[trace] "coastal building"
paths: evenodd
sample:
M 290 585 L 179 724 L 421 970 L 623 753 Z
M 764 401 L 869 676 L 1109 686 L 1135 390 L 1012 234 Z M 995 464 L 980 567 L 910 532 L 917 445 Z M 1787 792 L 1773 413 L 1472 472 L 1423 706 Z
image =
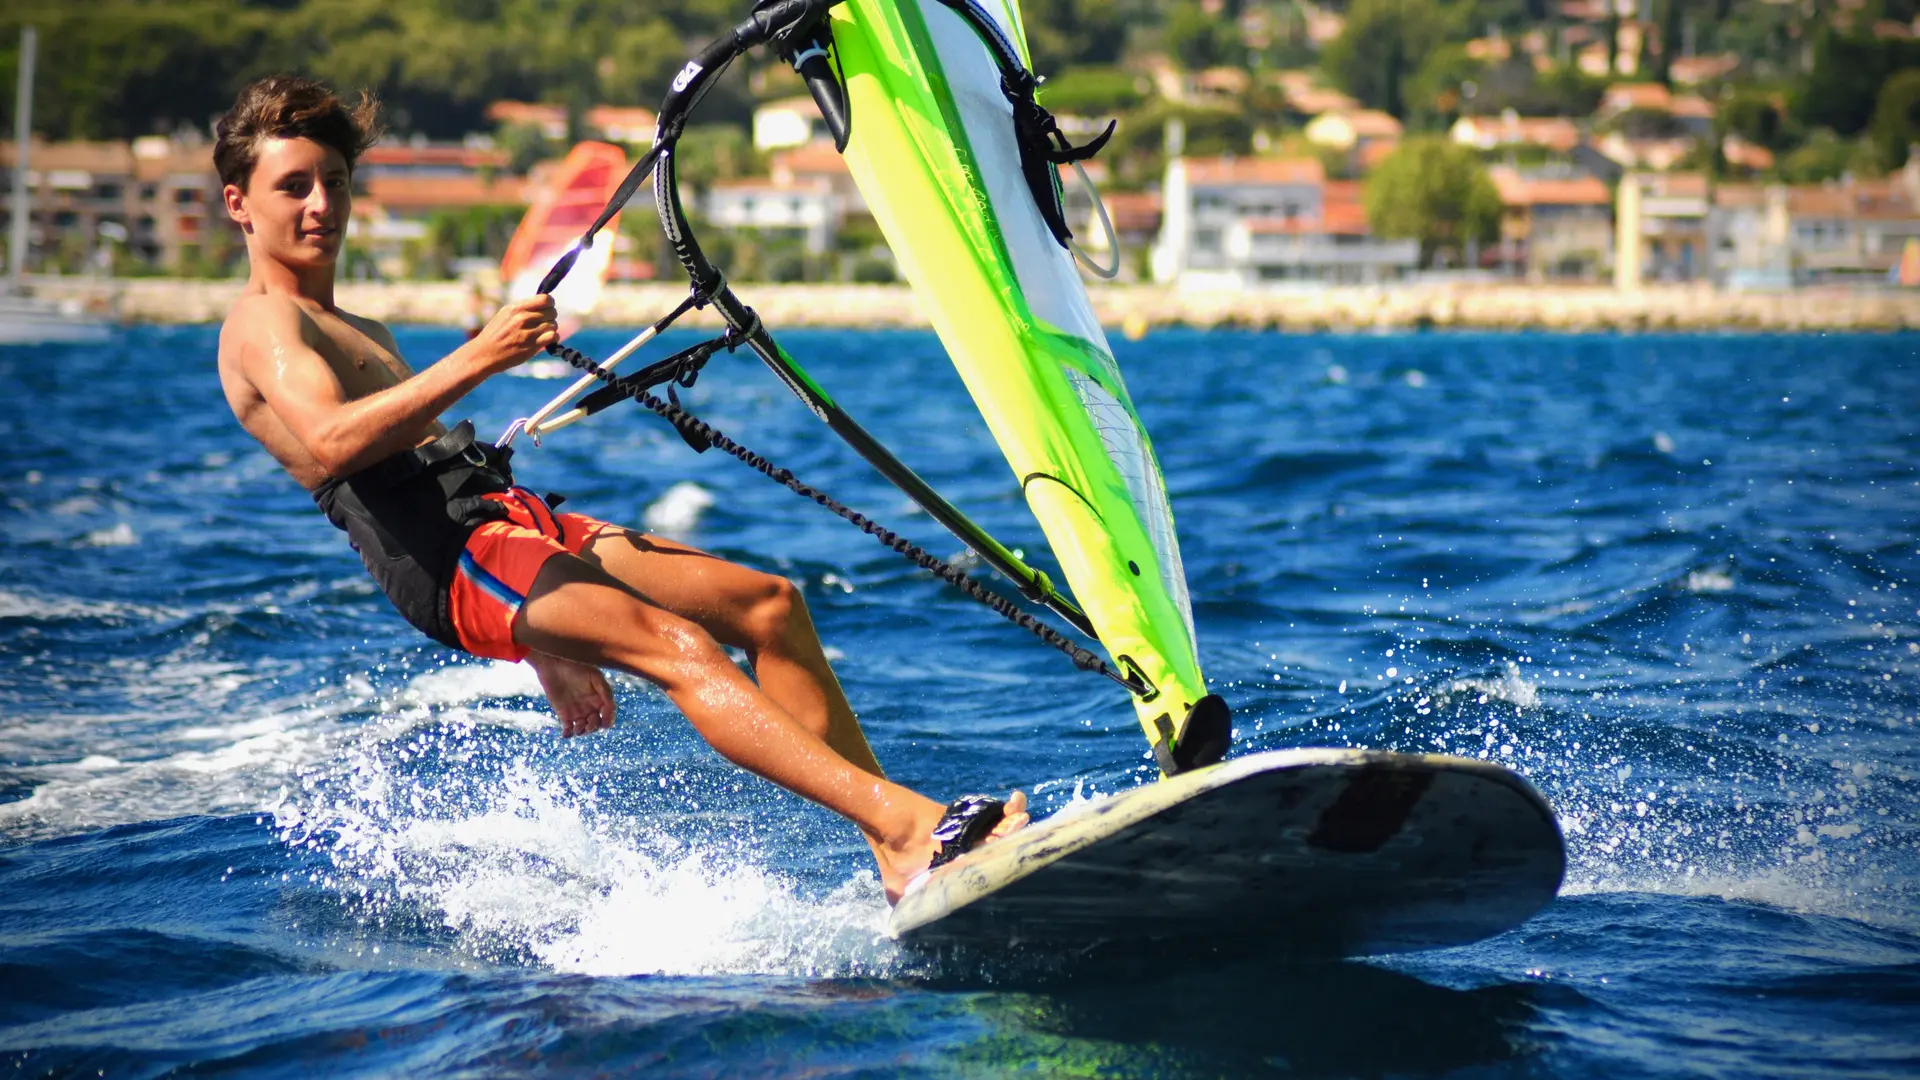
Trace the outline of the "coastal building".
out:
M 388 278 L 408 277 L 417 245 L 428 238 L 435 218 L 463 214 L 469 223 L 458 231 L 467 238 L 449 254 L 469 269 L 494 265 L 538 182 L 540 166 L 527 181 L 508 172 L 509 154 L 477 140 L 473 143 L 386 143 L 371 147 L 362 155 L 355 177 L 358 192 L 348 233 L 350 241 L 341 270 L 350 278 L 377 275 Z
M 1187 288 L 1237 289 L 1276 284 L 1378 283 L 1406 276 L 1418 266 L 1419 253 L 1417 241 L 1382 241 L 1369 233 L 1357 183 L 1329 182 L 1319 159 L 1214 157 L 1171 159 L 1163 183 L 1163 213 L 1159 237 L 1150 255 L 1154 280 Z
M 755 109 L 752 121 L 753 144 L 758 151 L 768 151 L 802 146 L 818 140 L 830 140 L 830 134 L 816 104 L 808 94 L 767 101 Z
M 651 109 L 597 104 L 581 113 L 582 136 L 644 147 L 652 144 L 658 118 Z M 567 107 L 557 104 L 502 100 L 490 103 L 485 112 L 487 119 L 502 126 L 535 128 L 546 140 L 566 141 L 569 128 Z
M 238 233 L 232 231 L 220 202 L 220 186 L 212 165 L 210 144 L 203 139 L 150 136 L 129 143 L 33 140 L 27 178 L 30 205 L 29 272 L 109 271 L 137 266 L 177 273 L 202 271 L 205 258 L 226 262 L 239 247 Z M 16 156 L 13 142 L 0 143 L 0 188 L 11 188 Z M 11 227 L 12 202 L 0 208 L 0 223 Z
M 769 176 L 776 185 L 803 187 L 825 185 L 839 200 L 837 226 L 849 215 L 870 215 L 865 199 L 854 180 L 846 160 L 829 139 L 820 139 L 773 154 L 770 159 Z
M 1275 72 L 1266 77 L 1266 81 L 1279 89 L 1288 114 L 1295 120 L 1304 121 L 1328 112 L 1353 111 L 1365 108 L 1358 100 L 1340 91 L 1320 85 L 1318 72 L 1291 70 Z
M 1562 171 L 1544 174 L 1527 174 L 1513 168 L 1498 165 L 1488 171 L 1503 201 L 1500 256 L 1505 265 L 1534 283 L 1552 279 L 1595 280 L 1611 264 L 1613 243 L 1612 194 L 1599 178 Z
M 717 228 L 752 230 L 766 238 L 799 240 L 809 254 L 819 255 L 831 250 L 843 212 L 841 200 L 827 180 L 817 179 L 783 182 L 767 177 L 715 182 L 699 200 L 705 217 Z
M 1647 174 L 1630 172 L 1623 177 L 1618 191 L 1615 237 L 1615 280 L 1618 287 L 1629 289 L 1651 282 L 1690 282 L 1704 280 L 1711 272 L 1709 237 L 1709 185 L 1706 175 L 1694 173 Z
M 1497 117 L 1463 116 L 1452 125 L 1448 135 L 1454 142 L 1488 152 L 1510 148 L 1531 148 L 1558 155 L 1570 155 L 1581 143 L 1581 132 L 1573 121 L 1564 117 L 1523 117 L 1509 108 Z
M 1332 111 L 1317 116 L 1305 126 L 1304 135 L 1313 144 L 1335 150 L 1364 153 L 1375 144 L 1398 144 L 1404 129 L 1399 120 L 1381 110 L 1357 109 Z

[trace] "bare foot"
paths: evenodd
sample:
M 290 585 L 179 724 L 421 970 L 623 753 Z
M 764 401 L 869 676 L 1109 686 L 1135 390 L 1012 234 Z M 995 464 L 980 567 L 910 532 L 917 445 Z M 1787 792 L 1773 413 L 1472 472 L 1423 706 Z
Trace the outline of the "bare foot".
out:
M 899 849 L 875 845 L 884 890 L 890 905 L 897 903 L 913 880 L 925 872 L 933 857 L 935 849 L 932 833 L 945 809 L 938 804 L 933 804 L 932 815 L 918 825 L 911 843 Z M 974 850 L 1003 839 L 1029 824 L 1025 792 L 1015 791 L 1006 800 L 1002 819 Z
M 540 652 L 530 652 L 526 660 L 534 670 L 560 724 L 563 738 L 610 728 L 614 722 L 615 708 L 612 692 L 604 674 L 596 667 Z

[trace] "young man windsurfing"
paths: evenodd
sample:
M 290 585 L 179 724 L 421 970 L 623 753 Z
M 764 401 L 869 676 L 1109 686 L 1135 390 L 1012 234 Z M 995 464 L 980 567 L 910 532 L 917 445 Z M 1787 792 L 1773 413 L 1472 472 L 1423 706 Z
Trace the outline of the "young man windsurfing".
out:
M 467 344 L 416 375 L 401 358 L 392 334 L 380 323 L 340 310 L 334 303 L 335 270 L 349 218 L 352 167 L 374 136 L 374 106 L 365 96 L 352 109 L 318 82 L 280 75 L 247 86 L 218 125 L 215 159 L 227 212 L 244 232 L 252 273 L 221 331 L 218 366 L 227 401 L 240 422 L 344 531 L 383 591 L 413 626 L 442 643 L 473 655 L 531 664 L 567 736 L 602 730 L 614 722 L 614 701 L 601 669 L 622 669 L 660 686 L 709 744 L 729 760 L 855 822 L 871 845 L 890 901 L 921 871 L 1025 825 L 1025 796 L 1017 792 L 1005 803 L 972 795 L 947 807 L 886 780 L 829 666 L 798 590 L 785 578 L 753 571 L 692 548 L 555 509 L 513 481 L 505 452 L 474 439 L 470 422 L 446 428 L 437 417 L 490 376 L 515 367 L 558 339 L 552 300 L 542 295 L 504 306 Z M 755 674 L 751 679 L 730 660 L 722 644 L 745 649 Z

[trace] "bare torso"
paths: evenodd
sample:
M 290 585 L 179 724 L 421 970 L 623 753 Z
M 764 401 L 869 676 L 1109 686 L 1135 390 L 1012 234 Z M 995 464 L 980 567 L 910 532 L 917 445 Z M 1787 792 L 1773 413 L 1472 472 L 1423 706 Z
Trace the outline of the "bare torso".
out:
M 338 380 L 347 400 L 356 400 L 401 383 L 414 373 L 401 357 L 391 332 L 381 323 L 310 302 L 250 292 L 237 302 L 221 330 L 217 365 L 226 400 L 239 422 L 297 482 L 311 492 L 331 477 L 274 412 L 244 369 L 249 352 L 271 360 L 284 348 L 265 327 L 266 305 L 294 304 L 298 309 L 301 343 L 322 357 Z M 445 433 L 439 421 L 428 421 L 412 442 L 419 444 Z

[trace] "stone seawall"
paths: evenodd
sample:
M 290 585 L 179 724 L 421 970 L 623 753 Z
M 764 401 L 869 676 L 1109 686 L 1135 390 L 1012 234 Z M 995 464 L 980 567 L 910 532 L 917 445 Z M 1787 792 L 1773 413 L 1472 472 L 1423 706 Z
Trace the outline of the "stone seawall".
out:
M 1308 291 L 1191 292 L 1153 286 L 1095 286 L 1090 292 L 1103 323 L 1137 329 L 1165 326 L 1272 328 L 1293 331 L 1453 328 L 1576 331 L 1682 331 L 1695 330 L 1816 331 L 1920 329 L 1920 291 L 1813 289 L 1784 292 L 1729 293 L 1699 286 L 1653 286 L 1630 293 L 1597 287 L 1449 284 L 1381 288 L 1353 287 Z M 924 327 L 927 319 L 906 286 L 742 284 L 737 291 L 773 327 Z M 112 312 L 127 323 L 202 323 L 219 321 L 239 291 L 237 281 L 44 278 L 33 281 L 36 294 Z M 342 307 L 388 322 L 463 325 L 472 321 L 473 297 L 462 283 L 343 283 L 337 294 Z M 590 323 L 635 328 L 657 319 L 686 295 L 678 284 L 610 285 Z

